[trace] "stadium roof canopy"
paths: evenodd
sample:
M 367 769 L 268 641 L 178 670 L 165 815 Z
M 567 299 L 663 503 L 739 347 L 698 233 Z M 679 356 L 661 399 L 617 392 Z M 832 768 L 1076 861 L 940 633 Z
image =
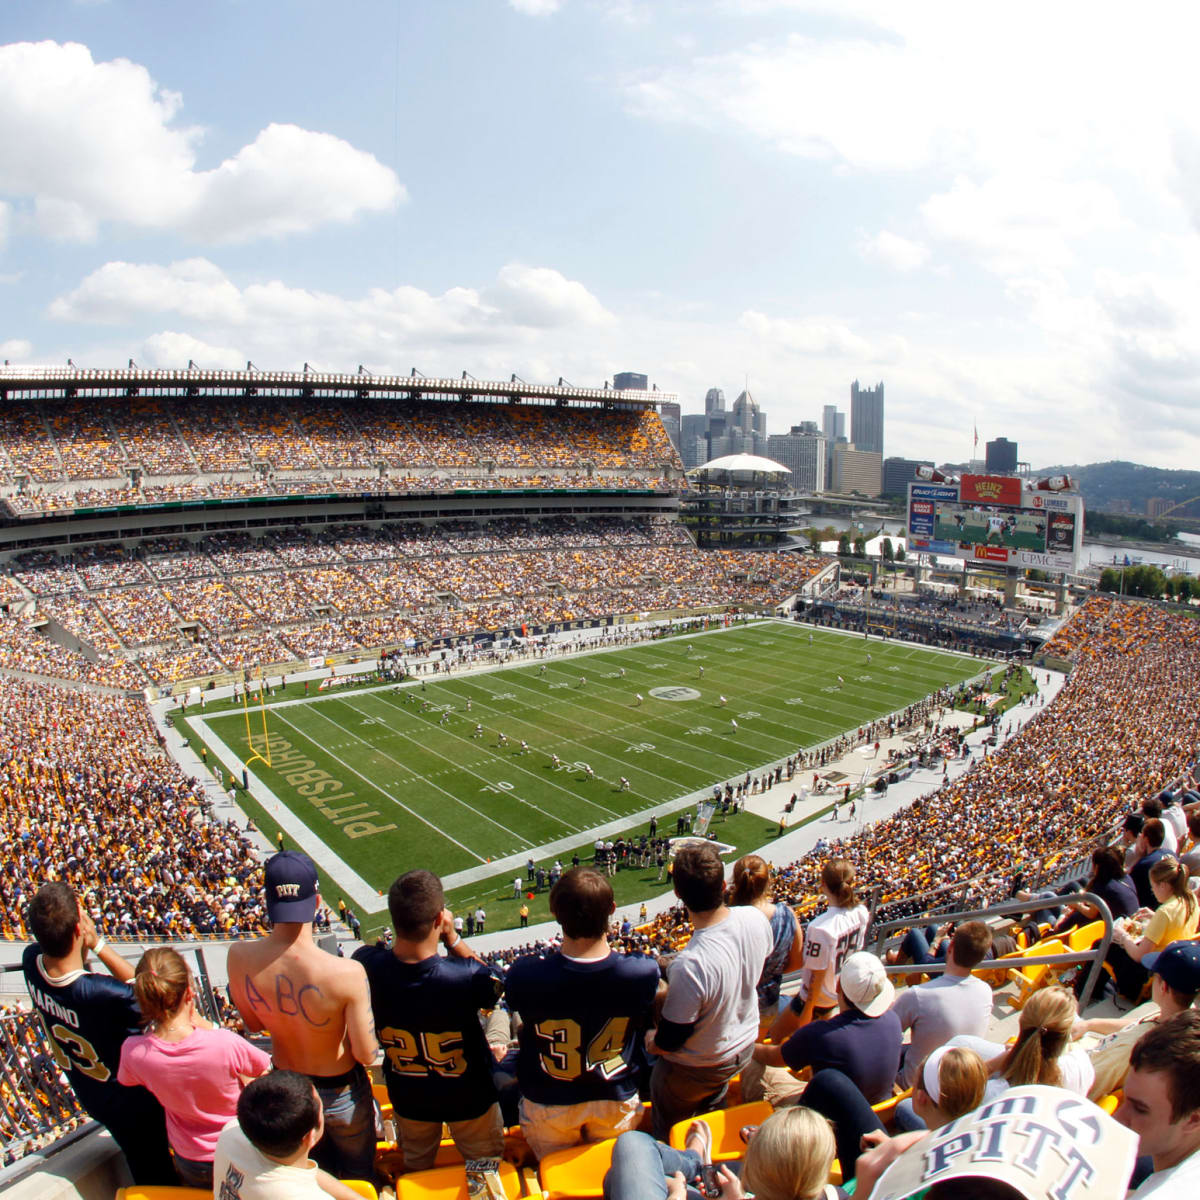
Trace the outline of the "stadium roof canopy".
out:
M 714 459 L 689 471 L 689 475 L 716 473 L 763 475 L 791 475 L 790 469 L 779 463 L 761 456 L 746 454 L 733 454 Z
M 531 384 L 514 375 L 507 381 L 476 380 L 464 371 L 459 378 L 426 377 L 414 369 L 407 376 L 375 375 L 360 367 L 357 373 L 331 373 L 305 369 L 300 372 L 261 371 L 248 363 L 246 371 L 201 368 L 191 363 L 186 370 L 141 369 L 131 362 L 128 368 L 94 368 L 0 365 L 0 400 L 39 398 L 76 398 L 149 395 L 222 396 L 327 396 L 362 399 L 383 395 L 397 395 L 412 399 L 514 403 L 554 404 L 565 407 L 588 406 L 642 410 L 678 400 L 675 393 L 575 387 L 560 379 L 557 384 Z

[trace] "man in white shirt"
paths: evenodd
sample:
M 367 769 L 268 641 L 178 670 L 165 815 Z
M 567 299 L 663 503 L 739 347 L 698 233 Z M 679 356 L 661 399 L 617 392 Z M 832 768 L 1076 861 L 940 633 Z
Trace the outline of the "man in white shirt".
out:
M 984 922 L 974 921 L 959 925 L 952 936 L 947 956 L 945 973 L 899 994 L 893 1006 L 904 1030 L 911 1030 L 911 1039 L 901 1067 L 900 1081 L 903 1087 L 911 1087 L 921 1063 L 928 1054 L 956 1035 L 963 1034 L 982 1037 L 986 1034 L 992 1008 L 992 993 L 989 985 L 970 973 L 986 956 L 992 944 L 992 932 Z
M 749 1063 L 759 1023 L 756 985 L 774 942 L 770 924 L 761 911 L 751 906 L 728 907 L 724 902 L 724 866 L 714 845 L 703 843 L 683 846 L 675 856 L 672 880 L 676 896 L 683 901 L 695 931 L 690 941 L 671 963 L 667 994 L 656 1030 L 645 1038 L 646 1049 L 657 1055 L 651 1080 L 653 1135 L 664 1142 L 673 1123 L 721 1106 L 730 1080 Z
M 358 1193 L 323 1171 L 308 1156 L 322 1135 L 324 1127 L 322 1104 L 309 1078 L 294 1071 L 276 1070 L 254 1080 L 240 1093 L 236 1119 L 224 1128 L 218 1141 L 214 1162 L 214 1196 L 219 1200 L 304 1200 L 308 1197 L 332 1196 L 340 1200 L 358 1200 Z
M 1115 1113 L 1116 1119 L 1139 1135 L 1139 1155 L 1152 1157 L 1154 1171 L 1129 1198 L 1134 1200 L 1179 1198 L 1200 1195 L 1200 1012 L 1191 1009 L 1155 1026 L 1135 1045 L 1130 1058 L 1131 1069 L 1125 1081 L 1123 1100 Z

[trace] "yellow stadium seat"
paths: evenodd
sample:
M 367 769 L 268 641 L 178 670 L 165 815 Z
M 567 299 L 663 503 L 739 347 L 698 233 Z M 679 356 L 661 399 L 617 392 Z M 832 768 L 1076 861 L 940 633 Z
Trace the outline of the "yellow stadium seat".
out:
M 453 1165 L 400 1175 L 396 1182 L 396 1200 L 466 1200 L 468 1195 L 465 1171 L 462 1165 Z M 499 1174 L 505 1195 L 510 1200 L 517 1200 L 521 1195 L 520 1175 L 511 1163 L 500 1162 Z
M 1053 968 L 1047 965 L 1036 965 L 1008 969 L 1008 979 L 1017 985 L 1018 992 L 1008 1000 L 1009 1005 L 1017 1010 L 1021 1009 L 1032 995 L 1037 991 L 1053 982 L 1054 977 Z M 1021 958 L 1049 956 L 1066 953 L 1066 946 L 1059 938 L 1037 942 L 1021 955 L 1013 957 L 1012 961 L 1019 962 Z
M 128 1186 L 117 1189 L 115 1200 L 211 1200 L 212 1194 L 210 1190 L 171 1185 Z
M 747 1125 L 759 1125 L 774 1111 L 772 1105 L 765 1101 L 759 1101 L 714 1111 L 681 1121 L 672 1126 L 669 1133 L 669 1145 L 678 1150 L 685 1149 L 687 1132 L 694 1120 L 703 1121 L 712 1132 L 712 1162 L 733 1160 L 744 1156 L 746 1147 L 740 1136 L 740 1130 Z
M 1099 1107 L 1107 1114 L 1111 1116 L 1114 1114 L 1122 1099 L 1122 1092 L 1111 1093 L 1101 1098 L 1098 1102 Z
M 1083 951 L 1090 950 L 1094 942 L 1104 936 L 1104 921 L 1096 920 L 1086 925 L 1070 931 L 1066 942 L 1071 951 Z
M 539 1176 L 541 1187 L 550 1200 L 563 1200 L 568 1197 L 577 1200 L 595 1200 L 603 1195 L 603 1179 L 610 1166 L 615 1138 L 599 1142 L 573 1147 L 546 1155 L 539 1164 Z
M 886 1124 L 893 1116 L 898 1103 L 903 1100 L 911 1097 L 912 1089 L 910 1088 L 902 1092 L 896 1094 L 885 1100 L 872 1105 L 872 1111 Z

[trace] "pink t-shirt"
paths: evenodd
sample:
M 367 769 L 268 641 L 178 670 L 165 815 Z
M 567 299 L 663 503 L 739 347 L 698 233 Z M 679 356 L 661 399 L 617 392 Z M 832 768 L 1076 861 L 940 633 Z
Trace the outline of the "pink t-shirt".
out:
M 212 1161 L 221 1131 L 235 1115 L 242 1084 L 238 1076 L 256 1077 L 270 1068 L 270 1057 L 236 1034 L 224 1029 L 197 1030 L 179 1042 L 167 1042 L 150 1033 L 128 1038 L 122 1045 L 118 1081 L 126 1085 L 143 1085 L 160 1101 L 165 1112 L 169 1143 L 176 1152 L 191 1161 Z

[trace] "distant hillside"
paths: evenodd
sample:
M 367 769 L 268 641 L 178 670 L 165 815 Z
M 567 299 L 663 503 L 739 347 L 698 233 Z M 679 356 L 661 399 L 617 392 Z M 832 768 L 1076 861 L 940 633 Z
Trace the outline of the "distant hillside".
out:
M 1036 475 L 1069 474 L 1083 492 L 1086 508 L 1111 509 L 1126 501 L 1133 515 L 1145 515 L 1148 500 L 1156 496 L 1177 504 L 1200 497 L 1200 471 L 1161 469 L 1125 461 L 1113 461 L 1082 465 L 1057 465 L 1038 469 Z M 1200 516 L 1200 498 L 1174 516 Z

